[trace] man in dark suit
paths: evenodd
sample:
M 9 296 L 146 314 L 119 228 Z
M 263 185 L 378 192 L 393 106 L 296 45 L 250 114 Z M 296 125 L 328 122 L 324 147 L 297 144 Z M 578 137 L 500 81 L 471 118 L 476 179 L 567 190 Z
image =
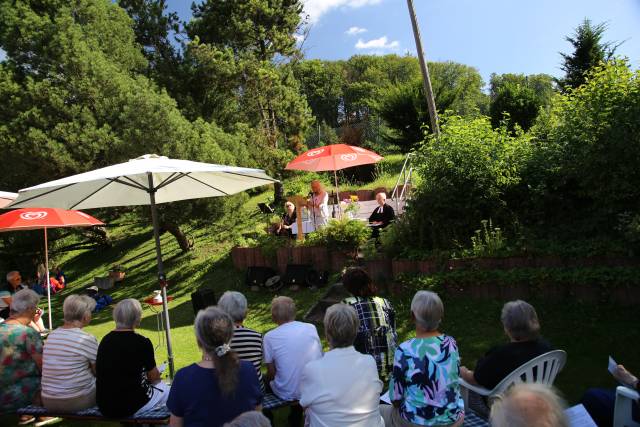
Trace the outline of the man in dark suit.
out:
M 376 195 L 376 198 L 378 204 L 372 213 L 369 218 L 369 222 L 372 228 L 372 237 L 378 239 L 380 230 L 389 225 L 395 218 L 395 213 L 392 207 L 386 204 L 386 195 L 383 191 Z

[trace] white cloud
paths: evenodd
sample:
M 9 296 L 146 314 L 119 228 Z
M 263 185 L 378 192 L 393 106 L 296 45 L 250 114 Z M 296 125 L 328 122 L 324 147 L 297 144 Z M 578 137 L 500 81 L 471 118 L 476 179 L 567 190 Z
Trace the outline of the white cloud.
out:
M 383 36 L 379 38 L 366 41 L 366 42 L 361 39 L 359 39 L 355 45 L 355 48 L 363 50 L 372 49 L 379 51 L 382 50 L 391 50 L 399 48 L 399 42 L 395 41 L 389 42 L 387 36 Z
M 380 3 L 383 0 L 304 0 L 304 14 L 309 15 L 311 23 L 316 23 L 325 14 L 334 9 L 344 7 L 353 8 L 357 8 Z
M 368 31 L 367 30 L 367 29 L 355 26 L 351 27 L 344 33 L 351 36 L 354 35 L 360 34 Z

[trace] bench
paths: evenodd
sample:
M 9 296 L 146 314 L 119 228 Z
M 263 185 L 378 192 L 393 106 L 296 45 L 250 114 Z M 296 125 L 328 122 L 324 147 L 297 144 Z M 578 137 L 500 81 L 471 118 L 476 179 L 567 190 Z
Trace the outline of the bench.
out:
M 85 410 L 74 413 L 61 413 L 53 411 L 51 412 L 45 408 L 40 406 L 31 405 L 17 410 L 18 415 L 32 415 L 38 417 L 57 417 L 66 419 L 90 421 L 112 421 L 124 424 L 151 425 L 165 425 L 169 423 L 170 414 L 168 410 L 165 406 L 160 406 L 144 412 L 136 417 L 130 417 L 119 419 L 112 419 L 103 416 L 97 407 L 90 408 Z

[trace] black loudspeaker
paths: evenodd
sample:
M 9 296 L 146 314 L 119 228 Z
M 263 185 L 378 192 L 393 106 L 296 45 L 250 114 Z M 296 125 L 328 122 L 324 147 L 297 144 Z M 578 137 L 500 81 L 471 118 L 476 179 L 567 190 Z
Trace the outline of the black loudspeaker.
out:
M 217 305 L 217 301 L 214 290 L 209 288 L 201 288 L 192 293 L 191 294 L 191 298 L 194 314 L 196 314 L 201 310 L 213 305 Z
M 318 273 L 310 265 L 304 264 L 288 264 L 283 282 L 287 285 L 309 286 L 307 287 L 318 286 L 320 277 Z
M 264 287 L 267 280 L 277 275 L 276 271 L 274 269 L 267 267 L 249 267 L 247 271 L 246 280 L 246 286 L 255 286 Z

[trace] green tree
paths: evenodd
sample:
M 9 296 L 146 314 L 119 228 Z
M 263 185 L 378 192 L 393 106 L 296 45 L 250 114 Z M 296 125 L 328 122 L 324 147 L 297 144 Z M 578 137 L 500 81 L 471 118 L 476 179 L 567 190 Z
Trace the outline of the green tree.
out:
M 381 115 L 393 131 L 387 138 L 393 142 L 408 150 L 416 143 L 424 138 L 423 126 L 428 126 L 428 113 L 421 79 L 417 77 L 411 81 L 388 87 L 382 95 Z M 487 96 L 482 92 L 483 80 L 476 69 L 465 65 L 452 62 L 429 63 L 433 89 L 437 108 L 442 113 L 450 110 L 455 114 L 473 117 L 486 109 Z
M 490 96 L 491 100 L 489 110 L 493 126 L 498 127 L 505 117 L 511 130 L 516 124 L 526 131 L 532 126 L 538 114 L 540 108 L 548 106 L 554 93 L 553 77 L 545 74 L 530 75 L 526 76 L 522 74 L 492 74 L 490 85 Z
M 146 71 L 146 61 L 135 41 L 132 22 L 123 9 L 108 0 L 79 0 L 75 2 L 48 0 L 35 5 L 29 1 L 0 1 L 0 18 L 3 23 L 0 34 L 0 47 L 7 52 L 7 60 L 0 64 L 0 95 L 4 101 L 0 106 L 0 147 L 8 164 L 15 165 L 6 170 L 0 179 L 1 188 L 17 189 L 134 158 L 146 153 L 168 154 L 172 157 L 192 159 L 217 163 L 237 163 L 251 166 L 251 156 L 246 147 L 248 143 L 244 134 L 229 135 L 214 125 L 201 120 L 189 121 L 179 111 L 174 100 L 140 72 Z M 177 224 L 165 217 L 167 229 L 181 232 L 178 225 L 188 221 L 198 214 L 208 214 L 206 209 L 189 210 L 183 207 Z M 163 209 L 168 213 L 172 206 Z
M 565 38 L 573 47 L 573 52 L 567 54 L 561 53 L 563 60 L 561 68 L 565 73 L 565 77 L 558 82 L 565 91 L 571 88 L 576 88 L 585 83 L 586 73 L 601 62 L 607 62 L 613 57 L 618 46 L 610 42 L 603 42 L 603 36 L 607 28 L 606 23 L 601 23 L 594 25 L 590 20 L 585 18 L 582 24 L 577 27 L 573 35 Z

